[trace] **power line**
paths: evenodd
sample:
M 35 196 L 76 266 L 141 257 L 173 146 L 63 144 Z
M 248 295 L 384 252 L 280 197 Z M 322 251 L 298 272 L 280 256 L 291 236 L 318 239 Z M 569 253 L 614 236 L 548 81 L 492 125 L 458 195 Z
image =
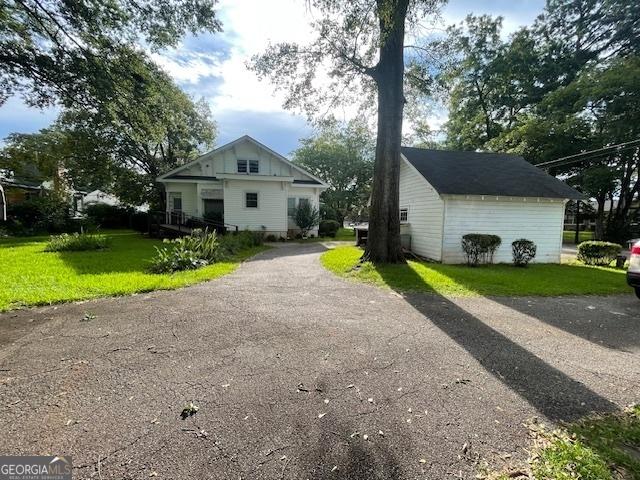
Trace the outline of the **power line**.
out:
M 545 169 L 558 166 L 562 166 L 602 157 L 611 154 L 611 153 L 623 151 L 636 148 L 640 145 L 640 139 L 630 141 L 576 154 L 567 156 L 554 160 L 538 164 L 535 166 Z

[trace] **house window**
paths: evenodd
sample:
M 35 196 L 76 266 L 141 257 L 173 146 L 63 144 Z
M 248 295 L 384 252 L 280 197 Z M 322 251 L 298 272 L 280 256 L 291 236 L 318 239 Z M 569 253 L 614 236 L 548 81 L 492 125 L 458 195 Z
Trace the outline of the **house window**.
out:
M 259 164 L 258 160 L 250 160 L 249 163 L 249 173 L 259 173 Z
M 400 223 L 407 223 L 408 221 L 408 209 L 407 207 L 403 207 L 401 208 L 400 209 Z
M 182 199 L 181 192 L 177 192 L 177 193 L 172 192 L 171 194 L 170 192 L 170 205 L 172 210 L 175 211 L 182 211 Z
M 299 198 L 298 201 L 298 207 L 301 207 L 303 205 L 309 204 L 309 199 L 307 198 Z
M 258 193 L 254 192 L 248 192 L 246 193 L 245 194 L 245 207 L 248 208 L 258 208 Z
M 247 173 L 247 160 L 242 160 L 238 159 L 237 162 L 237 172 L 240 173 Z
M 288 197 L 287 202 L 287 211 L 288 217 L 294 217 L 295 213 L 296 205 L 296 198 L 294 197 Z

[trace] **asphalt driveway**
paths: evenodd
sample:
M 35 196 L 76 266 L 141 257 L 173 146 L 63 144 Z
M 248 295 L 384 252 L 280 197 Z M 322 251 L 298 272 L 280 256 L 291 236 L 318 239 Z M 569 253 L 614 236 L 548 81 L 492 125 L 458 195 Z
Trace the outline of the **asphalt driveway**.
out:
M 482 458 L 498 465 L 527 457 L 528 438 L 525 423 L 535 417 L 548 422 L 571 420 L 594 410 L 611 411 L 640 400 L 640 303 L 631 294 L 617 297 L 451 299 L 426 295 L 407 296 L 337 279 L 318 265 L 322 245 L 306 244 L 273 249 L 244 264 L 236 273 L 222 279 L 185 289 L 0 314 L 0 451 L 4 454 L 71 454 L 75 465 L 74 478 L 123 479 L 135 478 L 290 479 L 473 478 Z M 179 418 L 183 406 L 191 400 L 200 408 L 197 414 L 185 420 Z

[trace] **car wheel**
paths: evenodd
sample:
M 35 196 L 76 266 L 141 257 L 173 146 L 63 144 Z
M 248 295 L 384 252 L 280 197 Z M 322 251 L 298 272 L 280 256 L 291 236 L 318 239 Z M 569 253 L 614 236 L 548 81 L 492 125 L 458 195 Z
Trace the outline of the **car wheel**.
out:
M 636 296 L 640 299 L 640 287 L 635 287 L 635 292 Z

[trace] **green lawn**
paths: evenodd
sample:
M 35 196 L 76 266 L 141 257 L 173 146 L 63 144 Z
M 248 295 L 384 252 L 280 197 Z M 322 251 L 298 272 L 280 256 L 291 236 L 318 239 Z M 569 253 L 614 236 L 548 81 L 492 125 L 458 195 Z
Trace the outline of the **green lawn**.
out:
M 563 243 L 567 243 L 571 244 L 575 243 L 575 231 L 563 231 Z M 587 231 L 580 231 L 579 234 L 579 242 L 593 240 L 593 232 Z
M 2 281 L 0 285 L 0 312 L 23 306 L 39 305 L 93 298 L 103 296 L 121 295 L 163 289 L 171 289 L 219 277 L 234 271 L 242 260 L 264 249 L 260 247 L 249 250 L 229 261 L 207 266 L 201 269 L 170 274 L 149 274 L 146 270 L 155 252 L 154 247 L 161 245 L 162 241 L 147 239 L 132 231 L 103 232 L 111 237 L 110 247 L 104 251 L 68 252 L 43 252 L 49 237 L 14 238 L 0 239 L 0 264 L 2 268 Z
M 421 291 L 453 296 L 469 296 L 482 295 L 511 296 L 535 295 L 544 296 L 565 295 L 630 293 L 630 290 L 626 283 L 624 270 L 576 265 L 533 264 L 526 268 L 519 268 L 505 264 L 472 268 L 465 265 L 450 265 L 413 261 L 400 265 L 375 266 L 370 263 L 365 263 L 354 270 L 362 253 L 361 248 L 346 246 L 329 250 L 322 255 L 321 261 L 325 268 L 342 277 L 380 286 L 384 286 L 400 291 Z
M 527 471 L 532 479 L 541 480 L 551 479 L 558 480 L 570 480 L 574 479 L 593 480 L 640 479 L 640 458 L 637 454 L 640 450 L 640 406 L 635 406 L 614 414 L 588 417 L 577 422 L 566 425 L 551 433 L 538 426 L 532 426 L 532 435 L 536 440 L 531 449 L 530 466 L 516 469 Z M 483 477 L 498 480 L 507 480 L 515 477 L 507 473 L 495 473 Z
M 339 228 L 335 237 L 321 237 L 309 238 L 296 241 L 303 243 L 317 242 L 332 241 L 351 241 L 355 242 L 355 233 L 354 229 L 350 228 Z

